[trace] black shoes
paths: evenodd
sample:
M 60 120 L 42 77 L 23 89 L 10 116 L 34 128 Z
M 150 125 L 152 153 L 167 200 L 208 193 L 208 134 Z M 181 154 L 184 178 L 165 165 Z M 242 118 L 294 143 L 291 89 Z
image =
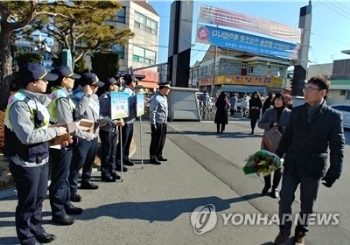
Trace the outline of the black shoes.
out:
M 90 181 L 82 181 L 80 187 L 80 189 L 82 189 L 95 190 L 99 188 L 98 185 L 95 184 Z
M 69 204 L 71 205 L 65 207 L 65 210 L 67 214 L 72 215 L 78 215 L 82 213 L 83 211 L 83 209 L 78 207 L 76 207 L 72 204 Z
M 272 188 L 272 192 L 270 194 L 271 197 L 274 198 L 278 198 L 279 196 L 279 192 L 277 188 Z M 267 195 L 270 188 L 271 187 L 265 186 L 262 191 L 261 196 L 265 196 Z
M 114 182 L 116 181 L 116 177 L 115 179 L 112 175 L 104 173 L 101 175 L 101 180 L 105 182 Z
M 121 178 L 116 172 L 112 172 L 111 175 L 114 179 L 119 180 Z
M 118 164 L 116 166 L 116 171 L 121 171 L 121 166 L 122 165 Z M 127 172 L 128 169 L 124 166 L 123 167 L 123 172 Z
M 135 163 L 129 160 L 130 161 L 126 161 L 125 160 L 124 165 L 129 166 L 134 166 L 135 164 Z
M 81 197 L 78 192 L 74 191 L 76 192 L 71 193 L 71 201 L 74 202 L 80 202 L 82 198 Z
M 49 243 L 56 239 L 56 236 L 52 234 L 49 234 L 45 232 L 46 233 L 41 234 L 37 236 L 35 236 L 35 237 L 38 242 L 35 244 L 45 243 Z
M 270 188 L 270 186 L 265 186 L 262 191 L 261 193 L 261 197 L 262 196 L 268 195 L 267 194 Z
M 53 216 L 52 221 L 54 223 L 61 225 L 66 225 L 64 226 L 72 225 L 75 221 L 74 219 L 67 215 L 63 215 L 65 216 Z M 41 241 L 38 239 L 37 239 L 38 241 L 43 243 L 43 241 Z
M 167 161 L 167 159 L 162 156 L 160 156 L 156 158 L 160 161 Z
M 273 189 L 271 193 L 271 197 L 274 198 L 278 198 L 279 197 L 279 193 L 278 189 Z
M 150 163 L 153 164 L 157 165 L 161 165 L 161 163 L 158 159 L 157 157 L 151 157 L 150 159 Z

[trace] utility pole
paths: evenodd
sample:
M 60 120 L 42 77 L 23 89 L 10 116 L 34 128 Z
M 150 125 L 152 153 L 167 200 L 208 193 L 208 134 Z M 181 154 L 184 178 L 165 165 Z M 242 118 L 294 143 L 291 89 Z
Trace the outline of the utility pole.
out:
M 293 76 L 292 83 L 292 96 L 303 96 L 303 90 L 305 86 L 306 74 L 308 63 L 308 55 L 310 43 L 311 28 L 312 18 L 312 5 L 310 0 L 309 5 L 305 6 L 300 9 L 299 28 L 303 29 L 302 30 L 301 41 L 301 49 L 300 47 L 298 58 L 295 63 Z
M 216 64 L 217 50 L 217 46 L 215 46 L 215 50 L 213 62 L 213 68 L 212 70 L 213 74 L 211 86 L 211 96 L 215 97 L 215 85 L 216 69 Z

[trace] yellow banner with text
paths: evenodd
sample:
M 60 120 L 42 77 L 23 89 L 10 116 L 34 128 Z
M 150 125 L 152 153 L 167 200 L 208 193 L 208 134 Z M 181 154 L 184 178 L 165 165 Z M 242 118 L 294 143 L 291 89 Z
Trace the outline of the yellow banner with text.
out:
M 221 76 L 215 77 L 214 84 L 217 85 L 225 84 L 240 85 L 259 85 L 269 87 L 277 88 L 281 88 L 283 83 L 283 78 L 277 77 L 271 77 L 251 76 L 233 75 L 229 75 L 227 76 Z M 212 84 L 212 82 L 213 78 L 208 78 L 204 79 L 200 79 L 199 82 L 199 86 L 207 86 Z

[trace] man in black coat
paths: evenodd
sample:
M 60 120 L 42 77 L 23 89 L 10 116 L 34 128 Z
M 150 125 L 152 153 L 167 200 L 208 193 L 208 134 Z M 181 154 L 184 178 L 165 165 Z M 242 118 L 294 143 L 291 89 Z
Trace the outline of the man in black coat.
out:
M 274 244 L 284 244 L 290 235 L 292 222 L 296 219 L 291 217 L 291 206 L 294 200 L 294 193 L 300 183 L 300 196 L 301 206 L 300 215 L 295 232 L 294 239 L 297 244 L 304 244 L 304 236 L 307 231 L 308 219 L 313 212 L 313 205 L 316 200 L 320 181 L 322 179 L 325 186 L 330 188 L 340 176 L 342 170 L 344 146 L 345 142 L 342 121 L 342 117 L 340 113 L 327 106 L 324 99 L 329 89 L 329 81 L 322 77 L 312 77 L 307 83 L 304 90 L 305 104 L 294 108 L 291 113 L 289 122 L 286 127 L 277 150 L 276 154 L 281 157 L 285 154 L 282 187 L 280 194 L 279 208 L 280 226 L 280 232 L 276 238 Z M 326 172 L 326 162 L 328 155 L 328 145 L 330 152 L 330 166 Z

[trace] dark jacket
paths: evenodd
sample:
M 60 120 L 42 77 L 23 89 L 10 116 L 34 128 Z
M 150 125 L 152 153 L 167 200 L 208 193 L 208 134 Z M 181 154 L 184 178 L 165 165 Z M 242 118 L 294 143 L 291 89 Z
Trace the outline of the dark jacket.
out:
M 262 105 L 262 103 L 260 99 L 253 98 L 249 100 L 249 118 L 254 119 L 259 119 L 260 117 Z M 257 107 L 260 109 L 252 109 L 252 107 Z
M 343 162 L 344 138 L 341 114 L 329 107 L 323 102 L 317 109 L 313 115 L 308 120 L 308 109 L 306 104 L 293 108 L 289 121 L 285 129 L 276 153 L 281 157 L 286 153 L 284 160 L 284 174 L 305 177 L 313 177 L 320 178 L 324 175 L 326 168 L 326 162 L 328 155 L 328 144 L 330 151 L 330 167 L 327 174 L 336 179 L 340 177 Z
M 228 124 L 228 111 L 230 107 L 230 103 L 228 102 L 228 98 L 225 96 L 219 96 L 219 97 L 216 102 L 215 105 L 217 108 L 217 110 L 215 116 L 215 123 L 224 124 Z

